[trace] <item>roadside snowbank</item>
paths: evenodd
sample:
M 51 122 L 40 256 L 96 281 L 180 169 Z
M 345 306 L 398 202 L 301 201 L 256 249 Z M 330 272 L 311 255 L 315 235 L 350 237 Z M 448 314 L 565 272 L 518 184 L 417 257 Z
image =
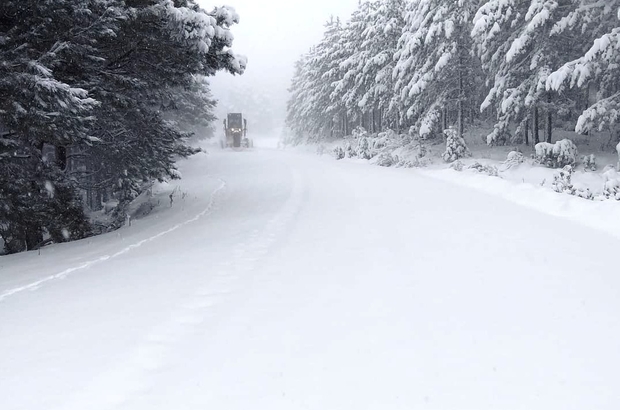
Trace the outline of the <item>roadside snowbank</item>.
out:
M 447 163 L 440 158 L 446 146 L 437 141 L 426 141 L 419 143 L 399 144 L 398 135 L 384 135 L 374 136 L 362 135 L 334 141 L 283 148 L 302 153 L 328 156 L 347 162 L 363 163 L 388 167 L 414 168 L 425 176 L 466 186 L 551 215 L 569 219 L 589 227 L 620 237 L 620 203 L 614 197 L 614 193 L 604 192 L 617 185 L 620 192 L 620 176 L 613 168 L 611 155 L 600 154 L 598 171 L 588 170 L 588 164 L 577 163 L 573 168 L 570 181 L 573 194 L 554 191 L 554 179 L 559 178 L 560 169 L 549 168 L 537 163 L 534 153 L 518 153 L 509 147 L 496 147 L 491 152 L 489 147 L 473 144 L 471 157 L 459 159 L 458 162 Z
M 620 203 L 614 200 L 598 201 L 589 201 L 575 196 L 556 193 L 545 187 L 526 182 L 518 182 L 514 180 L 499 178 L 471 172 L 457 172 L 451 169 L 435 170 L 418 170 L 422 174 L 431 178 L 463 185 L 492 195 L 501 197 L 515 203 L 550 215 L 569 219 L 589 227 L 606 232 L 620 238 Z

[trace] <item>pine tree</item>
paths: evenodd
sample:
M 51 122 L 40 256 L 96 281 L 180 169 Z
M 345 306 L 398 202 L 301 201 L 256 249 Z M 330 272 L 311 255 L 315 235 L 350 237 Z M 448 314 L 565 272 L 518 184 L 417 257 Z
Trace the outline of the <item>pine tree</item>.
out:
M 94 31 L 100 28 L 90 16 L 90 11 L 105 2 L 83 1 L 65 1 L 43 2 L 26 0 L 10 1 L 0 3 L 0 127 L 3 131 L 0 137 L 0 235 L 4 240 L 6 252 L 14 252 L 34 248 L 42 243 L 46 234 L 58 242 L 83 237 L 90 231 L 73 182 L 53 163 L 44 161 L 44 148 L 80 144 L 89 145 L 94 141 L 88 131 L 93 121 L 91 114 L 98 103 L 88 95 L 87 91 L 59 75 L 64 67 L 76 66 L 74 57 L 78 56 L 84 60 L 97 60 L 97 53 L 83 28 L 91 26 Z M 112 9 L 108 15 L 113 19 L 114 14 Z
M 404 23 L 402 10 L 405 4 L 404 0 L 381 0 L 372 2 L 361 2 L 343 32 L 341 48 L 346 59 L 339 63 L 339 80 L 334 83 L 335 89 L 331 98 L 343 100 L 350 119 L 355 120 L 371 132 L 382 130 L 385 115 L 392 126 L 397 126 L 397 117 L 389 112 L 390 105 L 394 97 L 392 73 L 395 64 L 393 57 Z
M 89 90 L 91 96 L 102 103 L 92 112 L 96 120 L 90 130 L 99 142 L 90 146 L 85 145 L 78 147 L 80 156 L 86 159 L 70 170 L 77 175 L 82 188 L 100 195 L 112 195 L 121 200 L 119 222 L 124 219 L 122 209 L 152 181 L 178 178 L 175 162 L 198 151 L 186 144 L 191 134 L 180 129 L 177 123 L 166 120 L 162 108 L 169 100 L 171 91 L 190 90 L 195 82 L 195 75 L 209 76 L 221 69 L 233 73 L 242 73 L 245 66 L 245 59 L 237 58 L 230 50 L 232 39 L 229 28 L 238 21 L 238 14 L 227 8 L 217 8 L 207 13 L 190 1 L 173 3 L 169 1 L 142 1 L 134 3 L 132 8 L 124 7 L 113 36 L 100 38 L 98 48 L 102 55 L 103 67 L 95 71 L 83 71 L 83 75 L 75 80 Z
M 405 23 L 403 12 L 406 4 L 405 0 L 380 0 L 372 11 L 369 17 L 370 22 L 363 34 L 364 45 L 368 50 L 368 57 L 365 61 L 360 77 L 360 83 L 368 84 L 367 90 L 359 102 L 360 107 L 374 107 L 377 112 L 379 131 L 386 127 L 398 129 L 398 102 L 393 91 L 395 86 L 392 74 L 395 65 L 394 56 Z
M 78 188 L 90 191 L 96 189 L 115 196 L 125 204 L 138 194 L 144 185 L 156 179 L 178 178 L 174 162 L 197 151 L 185 143 L 190 134 L 165 117 L 163 108 L 170 99 L 171 91 L 183 90 L 176 99 L 177 104 L 200 102 L 203 110 L 193 115 L 210 114 L 213 102 L 209 96 L 196 89 L 195 76 L 209 76 L 222 69 L 238 75 L 245 70 L 246 60 L 231 52 L 232 38 L 230 27 L 240 19 L 232 8 L 220 7 L 207 12 L 199 8 L 193 0 L 59 0 L 53 1 L 7 0 L 0 4 L 0 194 L 0 232 L 10 251 L 30 249 L 46 235 L 57 241 L 80 237 L 88 232 L 85 216 L 78 204 Z M 184 114 L 191 115 L 186 105 Z
M 579 49 L 579 43 L 555 36 L 550 35 L 554 23 L 565 17 L 572 5 L 572 0 L 560 0 L 556 1 L 534 0 L 527 2 L 515 0 L 489 0 L 479 8 L 474 19 L 474 26 L 472 33 L 478 54 L 482 61 L 484 69 L 492 80 L 492 87 L 481 107 L 484 110 L 495 104 L 497 112 L 497 122 L 494 130 L 487 138 L 488 144 L 500 144 L 505 142 L 510 132 L 510 127 L 512 123 L 524 124 L 531 112 L 534 135 L 534 142 L 538 142 L 538 132 L 539 114 L 542 109 L 546 114 L 546 137 L 550 142 L 552 135 L 552 116 L 561 109 L 571 105 L 570 101 L 561 100 L 556 94 L 547 90 L 545 85 L 549 74 L 559 67 L 566 58 Z
M 350 120 L 356 121 L 359 125 L 371 128 L 364 120 L 368 115 L 368 109 L 363 98 L 370 88 L 375 79 L 362 74 L 370 55 L 371 51 L 366 39 L 372 30 L 369 19 L 376 9 L 377 4 L 365 1 L 359 3 L 358 7 L 353 13 L 343 31 L 338 48 L 341 60 L 337 61 L 338 69 L 335 77 L 339 78 L 333 83 L 334 89 L 331 97 L 332 101 L 342 102 Z
M 213 97 L 206 77 L 200 76 L 193 76 L 189 84 L 183 87 L 174 87 L 169 90 L 167 97 L 163 100 L 160 108 L 164 113 L 163 117 L 166 120 L 172 121 L 177 128 L 183 132 L 192 134 L 192 139 L 205 139 L 213 136 L 213 123 L 217 119 L 214 112 L 217 102 Z
M 344 51 L 339 47 L 342 30 L 342 26 L 339 19 L 333 19 L 326 23 L 323 39 L 296 63 L 296 69 L 290 88 L 291 96 L 287 104 L 287 126 L 292 133 L 294 141 L 311 140 L 320 140 L 340 132 L 347 134 L 348 122 L 344 105 L 333 93 L 334 89 L 334 84 L 339 78 L 339 62 L 344 59 Z
M 299 60 L 295 62 L 295 71 L 289 89 L 290 96 L 287 102 L 287 114 L 285 123 L 288 130 L 292 135 L 290 137 L 293 143 L 299 143 L 307 137 L 305 130 L 304 122 L 306 118 L 307 96 L 309 91 L 307 83 L 308 76 L 307 69 L 307 63 L 309 58 L 308 54 L 303 54 Z
M 456 111 L 458 136 L 462 137 L 464 129 L 464 114 L 466 106 L 473 103 L 470 99 L 474 90 L 473 74 L 475 62 L 470 56 L 471 45 L 468 36 L 471 16 L 475 10 L 473 2 L 462 0 L 422 0 L 408 4 L 405 16 L 405 24 L 395 57 L 398 61 L 394 69 L 394 75 L 397 79 L 396 90 L 400 95 L 401 103 L 405 110 L 406 121 L 413 121 L 416 132 L 422 138 L 428 137 L 440 128 L 446 128 L 448 121 L 441 121 L 449 111 Z
M 9 130 L 14 138 L 40 149 L 44 143 L 53 144 L 76 142 L 88 138 L 87 127 L 91 119 L 88 115 L 97 103 L 87 95 L 87 91 L 68 82 L 59 80 L 55 72 L 64 55 L 78 53 L 86 59 L 97 58 L 83 37 L 71 34 L 75 20 L 79 20 L 93 2 L 61 0 L 52 2 L 43 2 L 32 0 L 8 0 L 0 3 L 0 89 L 0 122 Z
M 547 89 L 567 93 L 572 88 L 585 88 L 593 103 L 582 112 L 576 124 L 576 132 L 587 133 L 592 130 L 615 130 L 620 119 L 620 55 L 620 29 L 617 24 L 620 17 L 620 0 L 610 0 L 605 2 L 589 0 L 576 0 L 576 5 L 573 11 L 554 25 L 552 35 L 572 38 L 579 37 L 587 41 L 588 49 L 579 57 L 567 62 L 550 75 L 546 83 Z
M 315 49 L 315 58 L 310 62 L 316 79 L 313 86 L 317 93 L 314 106 L 317 111 L 314 117 L 323 125 L 322 129 L 316 128 L 315 134 L 322 139 L 335 136 L 348 135 L 350 131 L 350 118 L 341 94 L 335 90 L 336 84 L 341 78 L 342 73 L 341 64 L 349 58 L 352 49 L 343 47 L 345 41 L 344 36 L 345 30 L 338 18 L 328 22 L 326 31 L 322 40 Z
M 35 148 L 26 149 L 21 148 L 18 155 L 0 158 L 0 237 L 4 242 L 6 251 L 10 253 L 33 249 L 42 244 L 46 233 L 55 243 L 78 239 L 88 236 L 91 231 L 82 207 L 81 198 L 77 195 L 75 187 L 55 165 L 44 162 L 39 151 Z

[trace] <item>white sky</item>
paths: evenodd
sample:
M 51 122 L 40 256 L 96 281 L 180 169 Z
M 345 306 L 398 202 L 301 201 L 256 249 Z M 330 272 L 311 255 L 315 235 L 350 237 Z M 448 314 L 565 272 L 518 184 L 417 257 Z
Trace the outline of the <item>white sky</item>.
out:
M 281 99 L 286 99 L 286 93 L 293 71 L 293 65 L 300 55 L 321 39 L 325 22 L 333 15 L 347 20 L 359 1 L 357 0 L 227 0 L 225 4 L 234 7 L 240 16 L 240 23 L 232 28 L 234 36 L 233 50 L 248 57 L 248 67 L 244 76 L 232 78 L 228 75 L 219 75 L 212 79 L 213 89 L 216 99 L 222 85 L 232 80 L 249 88 L 261 89 L 268 88 Z M 205 10 L 211 10 L 214 5 L 220 5 L 212 0 L 196 0 Z M 277 104 L 281 106 L 283 102 L 278 100 Z

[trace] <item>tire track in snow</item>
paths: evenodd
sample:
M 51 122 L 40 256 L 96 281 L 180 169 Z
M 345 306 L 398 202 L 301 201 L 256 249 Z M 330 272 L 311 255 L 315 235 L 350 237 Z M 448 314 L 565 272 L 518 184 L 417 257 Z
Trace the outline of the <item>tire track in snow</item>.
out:
M 211 213 L 215 204 L 215 201 L 219 192 L 226 188 L 226 182 L 220 178 L 220 186 L 214 190 L 211 194 L 209 202 L 205 209 L 192 218 L 176 225 L 155 235 L 132 244 L 111 255 L 105 255 L 74 267 L 69 268 L 57 273 L 22 286 L 10 289 L 0 294 L 0 302 L 18 293 L 28 290 L 35 290 L 45 283 L 65 278 L 77 271 L 83 270 L 95 265 L 128 253 L 135 249 L 140 247 L 145 244 L 156 240 L 184 226 L 194 222 L 201 218 Z
M 193 335 L 208 319 L 214 316 L 219 305 L 226 302 L 230 295 L 234 294 L 240 280 L 255 267 L 268 253 L 271 247 L 284 232 L 302 206 L 304 186 L 299 173 L 293 170 L 293 186 L 289 196 L 280 210 L 265 225 L 262 230 L 253 230 L 242 241 L 243 246 L 238 246 L 232 257 L 233 262 L 224 261 L 204 285 L 198 287 L 171 313 L 170 317 L 161 324 L 152 329 L 134 349 L 126 360 L 97 377 L 84 391 L 79 392 L 59 409 L 66 410 L 81 410 L 85 408 L 92 410 L 134 409 L 143 407 L 135 403 L 150 399 L 156 385 L 155 381 L 159 372 L 180 365 L 171 360 L 174 352 L 179 350 L 181 342 Z

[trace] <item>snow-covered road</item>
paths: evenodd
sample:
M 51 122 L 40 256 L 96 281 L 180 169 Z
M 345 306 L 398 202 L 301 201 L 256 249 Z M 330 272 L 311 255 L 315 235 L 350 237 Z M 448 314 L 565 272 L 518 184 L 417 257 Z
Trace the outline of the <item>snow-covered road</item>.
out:
M 0 410 L 311 409 L 616 409 L 620 400 L 620 282 L 613 263 L 620 241 L 617 237 L 517 205 L 500 198 L 424 176 L 415 170 L 389 169 L 272 150 L 248 152 L 213 152 L 182 163 L 183 179 L 173 206 L 163 202 L 155 213 L 111 234 L 32 253 L 0 257 Z

